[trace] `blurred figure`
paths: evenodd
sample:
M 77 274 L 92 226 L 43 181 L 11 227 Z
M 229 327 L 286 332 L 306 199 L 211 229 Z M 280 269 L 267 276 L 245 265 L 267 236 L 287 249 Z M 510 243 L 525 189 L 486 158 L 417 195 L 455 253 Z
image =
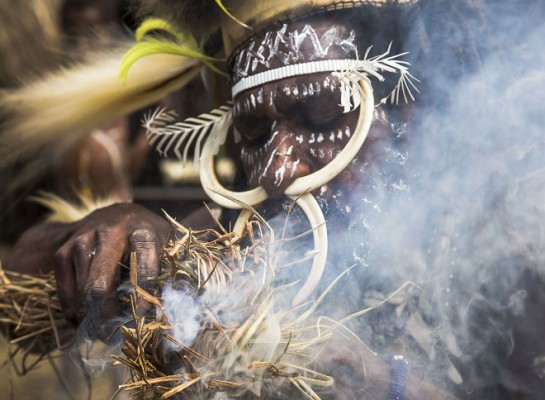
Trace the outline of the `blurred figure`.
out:
M 94 51 L 109 49 L 124 34 L 121 19 L 126 10 L 125 1 L 99 0 L 93 1 L 71 0 L 8 1 L 2 0 L 0 4 L 0 21 L 3 27 L 0 31 L 0 84 L 2 88 L 16 88 L 75 62 L 84 60 Z M 123 117 L 105 126 L 94 129 L 83 139 L 65 151 L 52 167 L 41 179 L 6 198 L 4 192 L 2 198 L 0 241 L 7 250 L 0 249 L 0 259 L 23 231 L 44 219 L 45 213 L 43 207 L 28 201 L 27 197 L 39 190 L 45 190 L 74 202 L 78 201 L 78 195 L 82 194 L 90 198 L 102 198 L 106 202 L 131 200 L 131 182 L 145 164 L 148 148 L 143 132 L 130 123 L 129 117 Z M 87 390 L 85 372 L 76 368 L 70 357 L 63 357 L 57 365 L 62 371 L 60 376 L 50 371 L 45 374 L 48 388 L 40 393 L 29 393 L 30 387 L 20 383 L 37 382 L 42 379 L 39 373 L 33 373 L 29 376 L 13 382 L 16 396 L 31 396 L 36 399 L 55 398 L 63 399 L 80 398 Z M 111 395 L 123 378 L 117 372 L 101 379 L 94 389 L 94 398 L 104 398 Z M 13 169 L 0 170 L 0 180 L 6 185 L 17 176 L 19 169 L 16 165 Z M 3 378 L 2 387 L 8 382 Z M 64 382 L 60 388 L 58 379 Z M 104 392 L 98 387 L 106 387 Z

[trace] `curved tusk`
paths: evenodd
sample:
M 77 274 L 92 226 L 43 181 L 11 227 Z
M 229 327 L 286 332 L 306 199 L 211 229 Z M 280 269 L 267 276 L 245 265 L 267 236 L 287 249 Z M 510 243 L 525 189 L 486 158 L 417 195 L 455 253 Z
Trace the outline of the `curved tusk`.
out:
M 328 245 L 327 230 L 324 216 L 315 198 L 309 192 L 297 198 L 291 197 L 301 208 L 307 217 L 313 231 L 314 243 L 314 249 L 317 253 L 314 256 L 310 274 L 306 281 L 293 300 L 292 305 L 296 306 L 302 303 L 312 292 L 316 287 L 321 279 L 325 268 L 327 257 Z
M 229 117 L 213 132 L 209 134 L 203 147 L 202 153 L 199 161 L 200 165 L 200 178 L 202 186 L 206 194 L 215 202 L 221 206 L 232 209 L 242 209 L 244 205 L 253 206 L 266 200 L 268 196 L 264 189 L 260 187 L 255 188 L 251 190 L 242 192 L 236 192 L 226 189 L 219 181 L 216 174 L 214 166 L 214 157 L 225 140 L 228 131 L 232 123 L 232 117 Z M 237 199 L 238 202 L 231 201 L 231 198 Z
M 313 191 L 327 183 L 347 167 L 360 150 L 368 134 L 373 117 L 374 107 L 374 100 L 372 88 L 366 80 L 359 80 L 364 94 L 361 99 L 358 121 L 354 135 L 340 153 L 329 163 L 318 171 L 297 179 L 286 189 L 285 194 L 289 196 L 298 196 L 302 193 Z M 235 209 L 243 208 L 242 204 L 254 206 L 266 200 L 268 196 L 263 188 L 259 187 L 243 192 L 236 192 L 228 190 L 218 181 L 214 167 L 214 158 L 220 146 L 224 141 L 232 121 L 232 116 L 221 125 L 217 131 L 210 134 L 205 142 L 200 162 L 200 177 L 203 188 L 208 196 L 216 203 L 226 208 Z M 228 198 L 236 198 L 241 202 L 234 202 Z
M 301 193 L 314 191 L 327 183 L 334 178 L 349 165 L 360 150 L 368 134 L 373 119 L 374 105 L 374 100 L 372 88 L 369 82 L 362 79 L 360 82 L 364 95 L 361 99 L 358 121 L 354 135 L 340 153 L 329 163 L 321 169 L 310 174 L 297 179 L 285 190 L 285 194 L 289 196 L 299 196 Z

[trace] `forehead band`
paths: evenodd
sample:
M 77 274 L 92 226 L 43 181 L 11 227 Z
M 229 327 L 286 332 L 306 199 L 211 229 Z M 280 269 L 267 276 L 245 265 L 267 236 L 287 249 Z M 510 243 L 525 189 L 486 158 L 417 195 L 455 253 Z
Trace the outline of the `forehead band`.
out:
M 381 82 L 385 80 L 384 73 L 399 74 L 398 83 L 389 95 L 380 102 L 384 102 L 389 99 L 391 103 L 399 103 L 400 97 L 407 103 L 409 99 L 414 100 L 412 90 L 418 91 L 413 81 L 420 81 L 409 72 L 409 63 L 400 58 L 408 53 L 390 55 L 391 43 L 384 53 L 369 58 L 372 46 L 367 49 L 363 59 L 330 59 L 289 65 L 265 71 L 240 79 L 232 88 L 232 94 L 233 98 L 241 92 L 267 83 L 291 77 L 330 71 L 341 82 L 341 104 L 347 113 L 359 102 L 351 103 L 350 97 L 360 91 L 358 82 L 363 79 L 369 81 L 372 76 Z
M 232 94 L 233 98 L 243 91 L 257 87 L 267 83 L 297 76 L 318 73 L 350 70 L 356 68 L 359 61 L 352 59 L 338 59 L 334 60 L 323 60 L 289 65 L 262 72 L 256 74 L 242 79 L 232 86 Z

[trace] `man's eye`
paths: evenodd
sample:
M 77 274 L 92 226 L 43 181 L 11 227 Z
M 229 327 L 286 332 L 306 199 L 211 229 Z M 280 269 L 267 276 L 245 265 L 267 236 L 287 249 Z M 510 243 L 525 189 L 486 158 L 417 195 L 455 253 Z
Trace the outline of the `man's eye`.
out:
M 272 122 L 265 118 L 246 118 L 243 120 L 235 122 L 235 127 L 240 134 L 246 139 L 251 142 L 259 142 L 260 139 L 267 138 L 270 133 Z
M 343 115 L 342 110 L 339 106 L 338 109 L 331 111 L 327 112 L 319 112 L 311 113 L 307 113 L 306 118 L 307 121 L 312 128 L 326 128 L 333 127 L 339 123 L 343 119 L 344 113 Z
M 340 98 L 335 94 L 328 93 L 327 95 L 322 95 L 311 99 L 304 104 L 303 111 L 304 117 L 307 123 L 313 128 L 319 128 L 333 126 L 340 120 L 342 120 L 343 112 L 343 108 L 339 106 Z

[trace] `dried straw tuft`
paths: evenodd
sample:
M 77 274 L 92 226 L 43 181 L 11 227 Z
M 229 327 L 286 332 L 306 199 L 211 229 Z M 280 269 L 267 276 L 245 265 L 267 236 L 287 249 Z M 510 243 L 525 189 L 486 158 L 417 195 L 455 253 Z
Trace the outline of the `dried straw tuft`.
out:
M 291 285 L 276 288 L 272 283 L 274 278 L 273 257 L 274 234 L 265 222 L 257 215 L 247 223 L 243 238 L 218 224 L 218 230 L 191 231 L 170 218 L 178 236 L 163 249 L 163 273 L 153 282 L 146 282 L 146 291 L 139 285 L 136 253 L 131 255 L 130 283 L 134 289 L 129 296 L 129 320 L 119 328 L 123 338 L 122 354 L 113 356 L 114 364 L 128 367 L 131 379 L 119 387 L 138 400 L 179 398 L 190 399 L 259 398 L 301 398 L 319 400 L 324 393 L 330 393 L 335 380 L 323 371 L 327 366 L 320 362 L 320 355 L 331 340 L 339 338 L 368 351 L 359 338 L 344 326 L 348 321 L 382 305 L 403 289 L 406 285 L 381 302 L 338 321 L 313 315 L 318 306 L 343 273 L 314 301 L 294 308 L 281 306 L 292 302 L 278 300 L 285 298 Z M 36 350 L 44 356 L 54 348 L 67 348 L 73 337 L 73 329 L 64 319 L 57 295 L 54 273 L 39 277 L 5 271 L 0 268 L 0 322 L 8 326 L 12 344 L 17 344 L 25 355 Z M 173 308 L 165 298 L 168 291 L 183 298 L 182 305 Z M 192 323 L 198 327 L 190 339 L 178 336 Z M 146 302 L 154 306 L 151 315 L 149 306 L 140 307 Z M 23 372 L 30 368 L 23 366 Z
M 74 328 L 64 318 L 57 294 L 55 277 L 53 272 L 45 275 L 27 275 L 5 270 L 0 266 L 0 322 L 5 328 L 10 339 L 9 344 L 14 345 L 10 353 L 10 359 L 17 372 L 22 375 L 30 370 L 50 352 L 55 349 L 65 349 L 71 345 L 74 334 Z M 22 354 L 21 365 L 17 366 L 13 360 L 17 354 Z M 38 354 L 37 358 L 32 360 L 31 354 Z
M 240 238 L 222 229 L 194 232 L 177 225 L 181 238 L 170 243 L 165 250 L 165 274 L 160 280 L 163 287 L 167 284 L 191 297 L 201 312 L 199 331 L 190 343 L 181 343 L 174 336 L 178 327 L 188 321 L 176 321 L 160 297 L 147 293 L 137 286 L 135 293 L 131 298 L 133 322 L 120 328 L 124 336 L 123 357 L 114 356 L 116 364 L 128 367 L 132 379 L 120 387 L 132 393 L 133 399 L 206 398 L 268 398 L 276 393 L 296 390 L 299 398 L 320 399 L 318 392 L 333 385 L 333 378 L 316 371 L 314 357 L 316 347 L 324 344 L 339 327 L 336 323 L 325 320 L 310 325 L 305 322 L 312 309 L 306 312 L 275 310 L 275 298 L 287 288 L 272 288 L 270 284 L 274 272 L 270 264 L 270 241 L 259 223 L 247 223 L 246 237 Z M 157 315 L 152 317 L 140 315 L 137 305 L 142 299 L 156 305 Z M 133 263 L 130 268 L 135 271 L 137 266 Z

